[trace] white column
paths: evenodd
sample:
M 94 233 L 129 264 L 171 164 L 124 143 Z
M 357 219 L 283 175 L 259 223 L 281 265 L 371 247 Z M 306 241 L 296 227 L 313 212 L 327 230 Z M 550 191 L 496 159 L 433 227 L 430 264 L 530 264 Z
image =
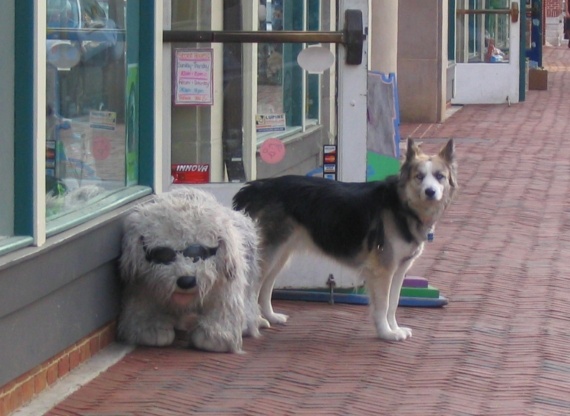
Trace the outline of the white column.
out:
M 368 61 L 368 38 L 363 45 L 363 62 L 359 65 L 346 65 L 346 50 L 344 46 L 339 47 L 338 60 L 339 75 L 338 80 L 338 146 L 339 166 L 338 179 L 345 182 L 362 182 L 366 180 L 366 159 L 367 151 L 366 147 L 367 127 L 367 83 Z M 367 27 L 368 17 L 368 2 L 364 0 L 341 0 L 339 11 L 340 27 L 344 26 L 345 9 L 358 9 L 362 11 L 363 25 Z
M 172 43 L 163 43 L 161 38 L 156 44 L 156 57 L 162 56 L 162 59 L 155 59 L 161 64 L 160 68 L 155 67 L 156 75 L 155 73 L 156 84 L 155 89 L 156 93 L 161 95 L 156 99 L 159 100 L 161 109 L 155 112 L 155 127 L 161 131 L 155 135 L 155 176 L 155 192 L 159 194 L 170 189 L 171 181 L 171 144 L 172 122 L 171 96 L 172 76 Z M 163 30 L 170 30 L 172 26 L 172 6 L 170 1 L 155 2 L 155 19 L 158 20 L 156 28 L 156 33 L 162 36 Z

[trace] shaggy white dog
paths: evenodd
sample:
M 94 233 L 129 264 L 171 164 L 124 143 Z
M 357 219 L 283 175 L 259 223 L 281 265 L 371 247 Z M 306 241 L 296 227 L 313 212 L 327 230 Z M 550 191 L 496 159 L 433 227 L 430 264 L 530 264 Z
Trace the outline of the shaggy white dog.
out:
M 246 335 L 257 336 L 259 326 L 269 326 L 260 316 L 256 293 L 259 287 L 259 273 L 256 230 L 253 221 L 242 213 L 234 211 L 219 204 L 212 195 L 193 188 L 180 188 L 156 197 L 153 202 L 141 205 L 126 217 L 120 266 L 121 278 L 125 284 L 122 310 L 118 326 L 119 337 L 129 343 L 152 346 L 167 346 L 175 341 L 175 329 L 188 331 L 191 345 L 196 348 L 216 352 L 240 352 L 242 348 L 242 330 Z

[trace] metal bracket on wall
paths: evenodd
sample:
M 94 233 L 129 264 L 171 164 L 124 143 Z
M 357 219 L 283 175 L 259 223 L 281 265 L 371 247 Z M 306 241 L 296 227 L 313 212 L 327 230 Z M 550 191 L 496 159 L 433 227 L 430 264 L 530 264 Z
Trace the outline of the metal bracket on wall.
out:
M 366 38 L 361 10 L 350 9 L 345 11 L 345 23 L 344 30 L 331 32 L 319 31 L 201 31 L 169 30 L 163 31 L 163 42 L 174 43 L 184 42 L 209 43 L 329 43 L 342 44 L 347 48 L 346 64 L 353 65 L 358 65 L 362 64 L 363 44 Z

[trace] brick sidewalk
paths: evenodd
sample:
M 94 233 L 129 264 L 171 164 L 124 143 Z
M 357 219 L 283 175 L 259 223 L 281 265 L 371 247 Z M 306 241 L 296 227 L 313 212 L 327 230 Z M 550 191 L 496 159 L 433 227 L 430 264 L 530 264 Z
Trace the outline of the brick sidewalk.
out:
M 448 138 L 455 137 L 460 165 L 460 196 L 438 227 L 435 242 L 429 245 L 411 273 L 428 277 L 451 301 L 442 309 L 400 308 L 399 321 L 414 328 L 414 338 L 400 344 L 377 341 L 366 306 L 276 301 L 275 309 L 292 315 L 287 326 L 268 329 L 261 339 L 244 341 L 247 354 L 239 355 L 205 353 L 175 348 L 160 349 L 140 348 L 51 410 L 48 415 L 184 415 L 194 414 L 277 415 L 517 415 L 570 415 L 570 235 L 570 97 L 570 56 L 568 47 L 544 48 L 544 61 L 549 71 L 549 91 L 529 91 L 526 102 L 510 106 L 504 105 L 466 106 L 443 124 L 402 125 L 402 137 L 420 138 L 427 150 L 437 150 Z

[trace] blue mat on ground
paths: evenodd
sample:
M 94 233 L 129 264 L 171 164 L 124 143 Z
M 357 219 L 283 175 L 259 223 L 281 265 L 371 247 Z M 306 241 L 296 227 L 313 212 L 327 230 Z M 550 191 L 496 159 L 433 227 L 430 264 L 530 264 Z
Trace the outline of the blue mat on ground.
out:
M 272 299 L 281 300 L 308 301 L 317 302 L 331 302 L 331 294 L 327 291 L 292 289 L 277 289 L 273 291 Z M 405 297 L 401 296 L 399 302 L 399 306 L 408 307 L 441 307 L 447 305 L 448 299 L 440 295 L 438 298 Z M 332 296 L 335 303 L 352 304 L 369 305 L 369 300 L 368 295 L 355 293 L 343 293 L 335 291 Z

